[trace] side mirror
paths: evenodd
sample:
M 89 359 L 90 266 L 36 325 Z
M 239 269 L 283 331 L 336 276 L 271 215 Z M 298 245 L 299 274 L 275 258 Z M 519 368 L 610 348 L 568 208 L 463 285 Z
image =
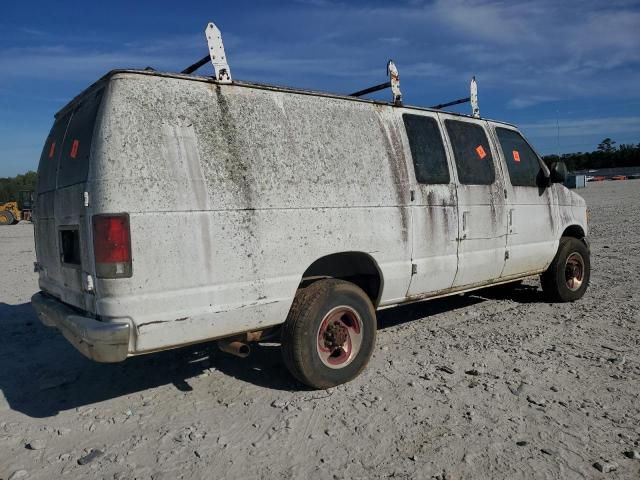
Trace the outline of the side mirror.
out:
M 550 171 L 550 175 L 549 179 L 551 183 L 563 183 L 566 181 L 568 172 L 567 173 L 567 168 L 564 162 L 560 161 L 561 162 L 554 162 L 551 167 Z

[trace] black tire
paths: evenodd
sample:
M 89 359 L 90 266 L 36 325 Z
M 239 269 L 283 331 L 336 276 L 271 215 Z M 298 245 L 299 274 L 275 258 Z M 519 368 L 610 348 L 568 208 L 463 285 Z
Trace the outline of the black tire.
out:
M 543 291 L 548 300 L 555 302 L 571 302 L 580 299 L 587 290 L 590 278 L 590 252 L 584 241 L 573 237 L 561 237 L 558 252 L 548 268 L 541 276 L 541 283 Z M 581 272 L 578 276 L 579 266 L 582 262 Z
M 11 211 L 5 210 L 1 210 L 0 213 L 0 225 L 11 225 L 15 222 L 15 218 Z
M 326 389 L 352 380 L 365 368 L 372 354 L 376 337 L 376 316 L 372 302 L 362 289 L 352 283 L 340 280 L 329 279 L 318 281 L 298 291 L 282 330 L 282 352 L 284 363 L 295 378 L 306 385 L 318 389 Z M 327 349 L 323 357 L 320 349 Z M 330 362 L 337 362 L 332 366 L 328 366 Z M 358 348 L 353 346 L 359 344 Z

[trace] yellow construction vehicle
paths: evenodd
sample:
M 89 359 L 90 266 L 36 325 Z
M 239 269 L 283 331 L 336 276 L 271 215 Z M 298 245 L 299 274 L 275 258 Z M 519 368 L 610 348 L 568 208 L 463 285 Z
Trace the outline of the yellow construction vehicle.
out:
M 18 194 L 18 200 L 4 203 L 0 203 L 0 226 L 7 225 L 11 225 L 22 220 L 31 221 L 33 202 L 33 191 L 20 191 Z

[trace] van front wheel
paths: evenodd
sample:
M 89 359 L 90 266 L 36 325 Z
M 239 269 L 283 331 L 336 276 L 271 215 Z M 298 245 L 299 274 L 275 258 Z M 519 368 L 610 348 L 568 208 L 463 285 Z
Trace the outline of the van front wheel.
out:
M 350 381 L 360 373 L 368 363 L 374 348 L 376 336 L 376 317 L 372 302 L 362 289 L 352 283 L 340 280 L 330 279 L 315 282 L 305 288 L 298 290 L 282 332 L 282 351 L 284 363 L 295 378 L 311 387 L 321 389 L 329 388 Z
M 543 291 L 549 300 L 559 302 L 571 302 L 580 299 L 587 289 L 590 277 L 590 253 L 588 247 L 582 240 L 572 237 L 561 237 L 558 251 L 550 266 L 541 276 L 541 283 Z

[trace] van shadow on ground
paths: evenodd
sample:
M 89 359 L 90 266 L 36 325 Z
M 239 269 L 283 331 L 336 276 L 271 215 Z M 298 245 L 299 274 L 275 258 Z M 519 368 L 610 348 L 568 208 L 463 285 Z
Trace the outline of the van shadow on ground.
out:
M 306 388 L 290 376 L 281 361 L 279 347 L 273 344 L 255 345 L 249 358 L 239 359 L 218 351 L 214 343 L 204 344 L 132 358 L 118 364 L 101 364 L 90 361 L 77 352 L 58 332 L 41 325 L 29 303 L 14 305 L 0 303 L 0 328 L 5 338 L 0 344 L 0 412 L 7 407 L 1 397 L 5 398 L 9 408 L 35 418 L 54 416 L 59 412 L 169 384 L 182 391 L 191 391 L 189 380 L 212 368 L 225 375 L 269 389 L 287 391 L 298 391 Z M 511 292 L 485 289 L 476 293 L 402 306 L 380 312 L 378 316 L 379 328 L 384 329 L 408 322 L 474 305 L 492 298 L 508 298 L 525 303 L 541 301 L 541 295 L 537 288 L 524 285 Z M 212 382 L 223 381 L 212 374 L 206 380 Z

